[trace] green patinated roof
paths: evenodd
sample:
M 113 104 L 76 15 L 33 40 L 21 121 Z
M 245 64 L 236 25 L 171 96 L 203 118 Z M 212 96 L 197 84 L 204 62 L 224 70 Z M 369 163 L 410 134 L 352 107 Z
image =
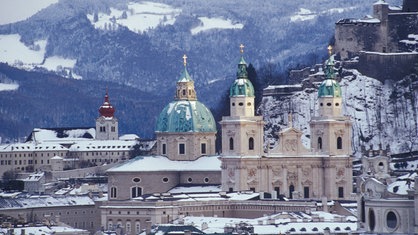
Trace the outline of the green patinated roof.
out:
M 330 79 L 325 79 L 327 80 L 323 81 L 318 90 L 318 97 L 341 97 L 341 88 L 338 82 L 334 80 Z
M 193 81 L 187 70 L 187 68 L 185 65 L 184 69 L 179 78 L 177 81 L 178 82 L 189 82 Z
M 161 113 L 157 121 L 157 126 L 156 131 L 159 132 L 216 132 L 216 124 L 212 114 L 208 108 L 203 104 L 198 101 L 173 101 L 164 108 Z
M 334 66 L 335 64 L 334 59 L 334 55 L 331 55 L 329 59 L 325 61 L 325 68 L 324 72 L 325 74 L 326 80 L 323 81 L 318 90 L 318 97 L 341 97 L 342 91 L 341 93 L 341 88 L 339 84 L 336 80 L 334 80 L 336 77 Z
M 242 56 L 238 64 L 237 77 L 230 89 L 230 97 L 239 96 L 255 97 L 254 96 L 254 88 L 251 82 L 248 78 L 247 65 L 243 57 Z

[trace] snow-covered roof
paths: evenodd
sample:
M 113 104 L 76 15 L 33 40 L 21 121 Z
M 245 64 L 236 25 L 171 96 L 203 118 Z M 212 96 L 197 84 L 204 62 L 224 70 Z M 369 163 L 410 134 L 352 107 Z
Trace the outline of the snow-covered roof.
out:
M 219 185 L 205 185 L 201 186 L 179 186 L 172 189 L 167 192 L 169 193 L 187 193 L 206 192 L 221 192 L 221 186 Z
M 220 171 L 221 162 L 218 156 L 204 156 L 197 159 L 193 161 L 177 161 L 171 160 L 166 157 L 162 156 L 139 156 L 135 158 L 110 169 L 106 172 L 131 172 L 168 171 Z
M 81 141 L 77 142 L 71 146 L 69 150 L 72 151 L 113 151 L 117 150 L 122 151 L 128 151 L 132 149 L 132 147 L 138 143 L 136 140 L 93 140 L 89 141 Z
M 70 227 L 58 226 L 38 226 L 28 227 L 24 226 L 26 227 L 19 227 L 13 228 L 14 233 L 13 234 L 43 234 L 47 235 L 58 234 L 88 234 L 90 233 L 86 230 L 79 229 Z M 5 228 L 0 228 L 0 233 L 3 232 L 4 234 L 8 234 L 9 229 Z M 24 229 L 24 233 L 23 232 Z
M 95 138 L 95 127 L 85 127 L 81 128 L 34 128 L 32 132 L 26 141 L 47 142 L 58 142 L 58 143 L 75 141 L 84 140 L 90 140 Z
M 252 219 L 217 217 L 198 217 L 188 216 L 182 219 L 182 223 L 198 226 L 206 233 L 224 233 L 224 227 L 238 228 L 241 225 L 254 228 L 254 234 L 284 234 L 288 232 L 291 234 L 296 234 L 313 233 L 318 234 L 323 233 L 325 229 L 329 229 L 333 233 L 348 233 L 357 230 L 357 225 L 355 221 L 348 221 L 347 217 L 318 211 L 310 214 L 303 212 L 284 212 L 268 216 Z M 202 227 L 203 223 L 206 225 Z
M 121 136 L 120 135 L 119 140 L 137 140 L 141 138 L 137 135 L 135 134 L 134 134 L 126 134 Z
M 69 196 L 63 197 L 41 196 L 32 196 L 28 198 L 4 198 L 0 197 L 0 208 L 4 209 L 21 208 L 30 208 L 47 207 L 70 206 L 85 206 L 94 205 L 94 200 L 87 196 Z
M 24 181 L 38 181 L 44 176 L 44 172 L 38 172 L 33 174 L 32 174 L 28 176 L 28 177 L 23 180 Z

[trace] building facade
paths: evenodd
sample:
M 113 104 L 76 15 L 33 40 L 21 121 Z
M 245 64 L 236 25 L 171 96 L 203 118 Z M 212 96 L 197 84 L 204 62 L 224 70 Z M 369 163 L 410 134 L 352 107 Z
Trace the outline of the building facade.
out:
M 231 116 L 223 118 L 221 122 L 223 136 L 222 145 L 222 191 L 242 191 L 249 190 L 257 192 L 265 192 L 275 195 L 283 195 L 289 198 L 300 198 L 319 199 L 323 197 L 331 199 L 350 199 L 353 191 L 351 149 L 351 122 L 348 117 L 342 115 L 342 105 L 341 88 L 335 79 L 334 66 L 334 60 L 330 52 L 330 57 L 327 61 L 325 72 L 326 78 L 319 87 L 318 94 L 318 115 L 311 120 L 311 149 L 306 149 L 301 142 L 301 132 L 292 127 L 290 116 L 289 121 L 289 128 L 279 133 L 280 139 L 276 146 L 267 153 L 263 153 L 263 123 L 261 117 L 254 116 L 254 109 L 250 109 L 254 98 L 251 84 L 246 75 L 246 64 L 242 57 L 238 68 L 237 79 L 231 88 L 230 97 Z

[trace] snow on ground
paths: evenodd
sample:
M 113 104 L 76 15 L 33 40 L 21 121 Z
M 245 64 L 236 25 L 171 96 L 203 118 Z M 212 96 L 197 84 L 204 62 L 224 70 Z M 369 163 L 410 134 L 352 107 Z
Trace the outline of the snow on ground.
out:
M 33 48 L 28 47 L 20 41 L 21 38 L 19 34 L 12 34 L 10 35 L 0 35 L 0 61 L 6 63 L 11 64 L 15 64 L 15 63 L 31 65 L 37 64 L 41 64 L 44 58 L 46 44 L 46 40 L 35 41 Z
M 18 84 L 12 84 L 0 83 L 0 91 L 11 91 L 16 90 L 20 87 L 19 86 Z
M 39 11 L 49 6 L 50 5 L 58 2 L 58 0 L 29 0 L 31 1 L 25 0 L 0 0 L 0 25 L 12 23 L 24 20 L 35 14 Z
M 113 8 L 110 8 L 111 11 L 110 14 L 102 13 L 97 14 L 98 18 L 95 23 L 94 14 L 88 14 L 87 17 L 94 26 L 95 28 L 105 30 L 114 30 L 121 26 L 125 26 L 130 30 L 136 33 L 141 33 L 156 27 L 160 24 L 166 25 L 170 24 L 174 24 L 176 17 L 181 13 L 181 9 L 174 8 L 168 5 L 159 3 L 149 2 L 144 2 L 136 3 L 132 2 L 128 4 L 128 10 L 124 12 L 126 13 L 126 17 L 123 17 L 124 11 Z
M 346 8 L 333 8 L 318 12 L 314 12 L 308 9 L 304 8 L 300 8 L 298 12 L 297 12 L 289 18 L 291 22 L 302 21 L 312 20 L 315 19 L 316 16 L 323 14 L 329 14 L 342 13 L 348 10 L 354 10 L 357 8 L 355 7 L 350 7 Z
M 244 25 L 240 23 L 235 23 L 228 19 L 217 18 L 199 17 L 200 22 L 201 20 L 201 25 L 198 26 L 192 29 L 191 30 L 192 35 L 194 35 L 203 31 L 205 31 L 213 29 L 241 29 L 245 26 Z
M 53 56 L 45 59 L 45 62 L 40 66 L 42 67 L 48 69 L 46 70 L 56 71 L 59 67 L 66 68 L 64 67 L 70 68 L 74 68 L 75 65 L 77 60 L 73 59 L 66 59 L 62 57 L 57 56 Z
M 298 12 L 294 15 L 290 17 L 291 22 L 300 21 L 312 20 L 313 19 L 317 16 L 316 13 L 314 13 L 308 9 L 302 8 L 300 8 Z
M 50 71 L 60 72 L 60 74 L 66 74 L 72 78 L 81 79 L 81 77 L 74 73 L 70 73 L 73 69 L 76 63 L 76 59 L 68 59 L 56 56 L 49 57 L 45 58 L 45 49 L 47 44 L 47 40 L 41 40 L 35 41 L 33 45 L 28 46 L 21 42 L 21 36 L 18 34 L 11 34 L 9 35 L 0 35 L 0 62 L 7 63 L 12 66 L 24 69 L 30 70 L 36 67 L 44 68 Z M 13 86 L 9 87 L 9 89 L 17 89 L 17 87 Z

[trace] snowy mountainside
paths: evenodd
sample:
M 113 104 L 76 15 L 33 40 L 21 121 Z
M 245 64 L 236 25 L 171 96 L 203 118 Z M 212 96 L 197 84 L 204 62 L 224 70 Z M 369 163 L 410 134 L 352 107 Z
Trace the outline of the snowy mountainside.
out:
M 0 62 L 26 70 L 38 71 L 51 78 L 47 71 L 52 71 L 62 77 L 82 80 L 72 84 L 74 89 L 79 84 L 100 84 L 101 89 L 111 84 L 128 87 L 131 92 L 119 93 L 115 100 L 132 100 L 138 96 L 126 97 L 135 91 L 141 95 L 141 103 L 148 107 L 147 112 L 133 108 L 124 110 L 120 103 L 115 106 L 125 114 L 133 111 L 135 118 L 127 118 L 120 130 L 124 133 L 136 133 L 143 137 L 152 137 L 156 118 L 163 107 L 173 98 L 176 81 L 183 67 L 182 55 L 187 54 L 189 72 L 195 82 L 198 99 L 210 108 L 218 120 L 222 115 L 221 107 L 226 101 L 225 94 L 233 81 L 239 56 L 239 43 L 245 44 L 245 60 L 256 68 L 258 77 L 263 85 L 267 79 L 274 79 L 289 69 L 303 65 L 316 63 L 327 53 L 324 49 L 331 39 L 334 31 L 334 22 L 344 17 L 361 17 L 370 13 L 373 0 L 334 1 L 326 0 L 309 1 L 305 0 L 284 1 L 266 0 L 259 3 L 247 0 L 237 1 L 233 0 L 213 1 L 187 0 L 183 1 L 171 0 L 137 1 L 121 0 L 60 0 L 25 20 L 0 26 Z M 8 129 L 7 135 L 21 136 L 35 127 L 76 125 L 75 120 L 68 117 L 67 109 L 52 109 L 57 106 L 50 103 L 55 97 L 45 97 L 24 90 L 25 82 L 13 76 L 7 76 L 21 86 L 8 88 L 0 94 L 0 102 L 6 107 L 13 107 L 13 100 L 26 95 L 22 106 L 32 106 L 31 101 L 42 99 L 45 113 L 55 113 L 52 121 L 43 118 L 35 109 L 25 109 L 25 117 L 17 115 L 22 110 L 2 109 L 4 122 L 0 123 L 0 130 Z M 80 124 L 91 123 L 92 117 L 87 115 L 76 119 Z M 79 110 L 87 107 L 74 102 L 72 107 Z M 54 81 L 48 80 L 47 90 L 53 90 Z M 138 120 L 148 128 L 137 127 Z M 85 100 L 92 97 L 88 95 L 79 98 Z M 13 130 L 7 123 L 15 122 Z M 0 136 L 7 137 L 5 133 L 0 132 Z M 59 79 L 58 84 L 66 83 Z M 274 82 L 285 83 L 281 80 Z M 297 15 L 302 17 L 291 18 Z M 43 96 L 51 94 L 46 92 Z
M 357 156 L 361 156 L 361 147 L 378 149 L 380 144 L 384 150 L 389 145 L 391 153 L 400 153 L 418 150 L 418 129 L 417 124 L 418 106 L 417 102 L 418 94 L 418 76 L 414 75 L 408 76 L 396 82 L 392 81 L 386 81 L 383 83 L 373 78 L 365 76 L 353 69 L 354 70 L 344 70 L 340 84 L 343 92 L 343 114 L 350 116 L 353 123 L 353 138 L 352 139 L 353 155 Z M 309 122 L 312 116 L 316 115 L 317 105 L 317 88 L 307 88 L 303 90 L 295 92 L 291 95 L 278 97 L 268 96 L 263 97 L 262 104 L 259 111 L 263 114 L 266 125 L 265 137 L 268 142 L 273 143 L 277 137 L 275 133 L 287 126 L 288 120 L 288 113 L 292 113 L 293 118 L 293 126 L 303 131 L 303 142 L 307 147 L 311 145 L 309 137 L 310 133 Z

